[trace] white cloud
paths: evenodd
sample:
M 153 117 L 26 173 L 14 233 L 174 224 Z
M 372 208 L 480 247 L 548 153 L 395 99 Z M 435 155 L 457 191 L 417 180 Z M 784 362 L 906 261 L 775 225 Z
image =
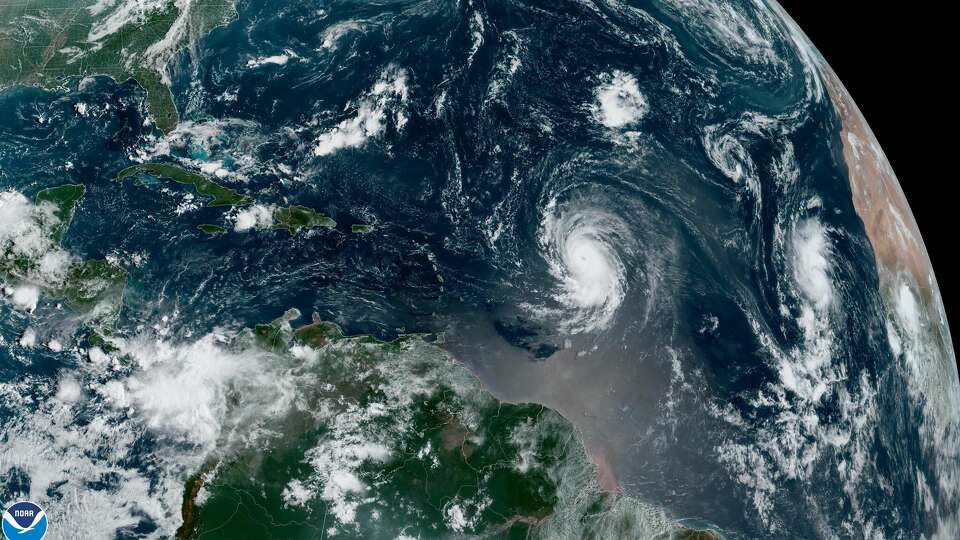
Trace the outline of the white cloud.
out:
M 775 25 L 773 12 L 765 7 L 758 9 L 750 9 L 745 6 L 739 8 L 733 4 L 708 0 L 668 0 L 665 4 L 668 8 L 677 11 L 685 23 L 692 26 L 693 34 L 707 46 L 721 51 L 733 57 L 745 59 L 751 62 L 778 65 L 784 62 L 777 55 L 772 42 L 785 38 Z
M 327 156 L 341 149 L 362 146 L 369 138 L 381 135 L 385 129 L 388 121 L 387 111 L 392 106 L 405 103 L 407 99 L 407 75 L 405 70 L 392 67 L 387 69 L 368 94 L 360 100 L 355 117 L 343 120 L 334 127 L 318 136 L 313 153 L 318 156 Z M 399 129 L 406 122 L 406 118 L 401 111 L 395 115 L 395 121 Z
M 50 234 L 51 230 L 61 223 L 55 213 L 57 208 L 51 203 L 45 201 L 37 206 L 17 191 L 9 190 L 0 192 L 0 253 L 9 259 L 24 259 L 32 263 L 26 271 L 21 271 L 14 281 L 18 283 L 14 292 L 14 303 L 19 307 L 32 310 L 37 302 L 32 298 L 36 288 L 54 287 L 62 283 L 74 258 L 56 244 Z
M 121 1 L 118 6 L 114 0 L 98 0 L 98 2 L 88 8 L 92 15 L 98 15 L 109 12 L 106 16 L 96 21 L 91 27 L 87 37 L 87 42 L 97 42 L 115 33 L 125 26 L 137 24 L 144 22 L 147 16 L 167 7 L 169 0 L 131 0 Z
M 71 403 L 77 401 L 81 395 L 81 387 L 77 380 L 69 376 L 63 376 L 59 382 L 56 397 L 61 401 Z
M 267 353 L 258 350 L 232 351 L 222 345 L 219 335 L 209 334 L 198 340 L 184 345 L 143 337 L 117 343 L 121 351 L 139 368 L 122 381 L 122 388 L 114 387 L 101 389 L 122 407 L 129 406 L 148 428 L 160 434 L 211 449 L 221 434 L 222 423 L 227 414 L 227 392 L 232 389 L 242 395 L 241 401 L 233 405 L 232 415 L 241 416 L 264 417 L 289 407 L 290 399 L 286 381 L 279 377 L 274 369 L 265 368 L 278 363 Z
M 285 506 L 303 506 L 311 500 L 316 495 L 312 491 L 299 480 L 295 479 L 290 481 L 281 494 Z
M 39 298 L 39 290 L 36 286 L 30 285 L 22 285 L 12 288 L 10 296 L 14 306 L 23 310 L 31 312 L 35 310 L 37 306 Z
M 101 365 L 109 362 L 110 358 L 100 347 L 93 346 L 88 351 L 88 359 L 96 365 Z
M 297 54 L 289 50 L 285 50 L 283 54 L 253 58 L 247 61 L 247 68 L 256 68 L 268 65 L 277 65 L 281 66 L 286 64 L 293 59 L 300 58 Z
M 828 256 L 830 251 L 825 228 L 818 220 L 810 219 L 804 221 L 795 227 L 792 238 L 793 250 L 793 273 L 798 285 L 804 294 L 813 304 L 817 310 L 825 310 L 831 302 L 833 295 L 832 283 L 829 275 L 830 267 Z
M 334 24 L 327 28 L 322 34 L 322 39 L 321 48 L 331 50 L 336 50 L 337 42 L 345 35 L 354 31 L 362 31 L 364 27 L 360 22 L 350 20 Z
M 55 225 L 58 221 L 50 205 L 36 206 L 20 193 L 12 190 L 0 192 L 0 246 L 11 249 L 13 255 L 39 258 L 50 248 L 50 242 L 48 236 L 43 228 L 44 224 Z
M 185 474 L 198 470 L 214 444 L 220 449 L 257 444 L 260 434 L 270 435 L 274 419 L 292 407 L 294 378 L 283 358 L 258 350 L 236 349 L 225 336 L 211 334 L 191 342 L 173 342 L 142 335 L 128 339 L 110 339 L 118 357 L 125 357 L 124 363 L 111 363 L 101 348 L 87 350 L 91 362 L 78 362 L 73 369 L 65 366 L 58 378 L 28 375 L 13 381 L 0 381 L 0 401 L 13 412 L 0 428 L 0 438 L 9 443 L 0 445 L 0 465 L 16 467 L 30 478 L 26 497 L 45 507 L 64 530 L 82 530 L 90 538 L 113 538 L 120 528 L 134 526 L 146 518 L 157 525 L 157 534 L 164 534 L 179 527 Z M 38 343 L 36 332 L 29 328 L 20 339 L 26 347 Z M 111 489 L 89 490 L 89 484 L 111 478 Z M 151 439 L 147 467 L 142 467 L 144 437 Z M 72 405 L 81 400 L 88 415 L 77 416 Z
M 55 248 L 42 256 L 39 263 L 38 272 L 47 283 L 62 283 L 70 267 L 75 261 L 74 257 L 64 250 Z
M 458 533 L 462 533 L 468 527 L 469 523 L 461 506 L 456 504 L 451 504 L 443 511 L 447 519 L 447 526 L 452 530 Z
M 19 339 L 19 344 L 24 347 L 33 347 L 36 345 L 37 335 L 34 329 L 28 327 L 23 333 Z
M 367 487 L 356 474 L 362 464 L 369 461 L 384 462 L 390 455 L 390 450 L 383 444 L 377 441 L 375 434 L 366 432 L 368 428 L 365 424 L 375 415 L 376 403 L 366 408 L 352 405 L 348 409 L 337 414 L 332 421 L 331 432 L 334 436 L 329 437 L 307 453 L 307 462 L 315 469 L 311 484 L 323 484 L 319 494 L 322 499 L 330 503 L 330 509 L 341 523 L 352 523 L 363 498 L 355 496 L 365 492 Z
M 273 225 L 273 215 L 275 210 L 274 206 L 256 204 L 239 211 L 236 216 L 234 229 L 238 232 L 242 232 L 256 228 L 267 228 Z
M 632 251 L 633 239 L 630 229 L 621 217 L 612 212 L 580 203 L 558 204 L 555 197 L 543 208 L 538 240 L 540 252 L 558 286 L 552 298 L 560 304 L 562 319 L 560 326 L 564 332 L 573 334 L 606 329 L 613 320 L 627 293 L 628 280 L 623 258 Z M 525 304 L 534 314 L 550 318 L 554 311 L 553 306 Z
M 834 334 L 829 307 L 836 301 L 832 273 L 832 249 L 826 227 L 815 217 L 794 224 L 788 242 L 779 241 L 786 270 L 781 285 L 798 301 L 796 322 L 802 333 L 801 342 L 784 350 L 759 321 L 751 318 L 751 325 L 778 374 L 780 380 L 743 395 L 746 412 L 727 404 L 715 407 L 713 414 L 727 422 L 739 432 L 753 433 L 753 440 L 748 444 L 728 439 L 715 448 L 720 462 L 728 466 L 733 477 L 749 491 L 751 501 L 761 520 L 772 530 L 779 526 L 774 515 L 777 487 L 785 480 L 808 481 L 816 471 L 829 466 L 825 456 L 834 456 L 837 475 L 852 506 L 852 518 L 864 526 L 858 498 L 860 483 L 872 465 L 867 458 L 877 418 L 875 384 L 865 369 L 851 374 L 848 367 L 834 360 Z M 822 410 L 825 403 L 835 406 L 837 412 L 825 415 Z M 784 305 L 780 312 L 787 316 L 792 312 Z
M 633 75 L 616 70 L 612 74 L 604 75 L 603 82 L 596 90 L 596 96 L 597 102 L 593 105 L 594 116 L 600 123 L 609 128 L 621 128 L 637 122 L 648 112 L 649 106 L 646 99 L 640 91 L 637 81 Z

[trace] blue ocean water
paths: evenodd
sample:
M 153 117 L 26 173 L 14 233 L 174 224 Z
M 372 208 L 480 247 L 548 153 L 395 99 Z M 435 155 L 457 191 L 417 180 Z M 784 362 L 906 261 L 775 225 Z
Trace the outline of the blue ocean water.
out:
M 921 406 L 913 401 L 889 350 L 873 252 L 852 202 L 836 110 L 789 33 L 764 7 L 732 1 L 747 27 L 713 24 L 724 12 L 682 8 L 685 3 L 474 2 L 251 2 L 240 2 L 238 19 L 211 32 L 179 55 L 169 71 L 182 125 L 164 137 L 146 118 L 142 88 L 103 77 L 66 81 L 59 91 L 15 87 L 0 94 L 0 186 L 31 196 L 44 187 L 81 182 L 87 189 L 63 245 L 88 260 L 116 256 L 130 271 L 118 330 L 129 335 L 173 316 L 172 338 L 187 340 L 217 329 L 269 322 L 291 306 L 339 324 L 348 332 L 390 338 L 405 332 L 444 332 L 445 346 L 499 396 L 553 406 L 577 424 L 591 448 L 609 463 L 623 492 L 661 505 L 676 517 L 704 520 L 733 537 L 812 537 L 875 530 L 888 537 L 934 530 L 938 511 L 925 508 L 918 476 L 936 483 L 930 450 L 920 438 Z M 269 206 L 305 205 L 331 216 L 339 226 L 293 236 L 281 230 L 234 232 L 236 209 L 201 207 L 182 185 L 114 181 L 118 171 L 143 159 L 225 171 L 219 181 Z M 62 354 L 0 346 L 0 375 L 7 379 L 68 369 Z M 66 321 L 50 300 L 30 316 L 0 305 L 3 338 L 11 345 L 31 324 L 51 333 Z M 816 266 L 803 267 L 807 239 L 827 244 L 830 308 L 818 309 Z M 601 92 L 609 86 L 621 107 L 633 84 L 642 96 L 642 112 L 605 111 Z M 320 140 L 358 132 L 362 141 L 319 154 Z M 783 359 L 798 359 L 798 387 L 788 386 Z M 211 237 L 196 228 L 203 223 L 222 224 L 228 233 Z M 375 225 L 372 234 L 350 233 L 354 223 Z M 7 474 L 3 484 L 13 493 L 21 480 Z M 801 385 L 826 387 L 814 400 Z M 612 113 L 634 115 L 618 125 Z

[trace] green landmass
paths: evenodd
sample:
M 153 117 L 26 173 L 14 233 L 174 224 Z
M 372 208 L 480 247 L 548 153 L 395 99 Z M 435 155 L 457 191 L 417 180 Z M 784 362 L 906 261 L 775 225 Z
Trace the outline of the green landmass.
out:
M 244 206 L 252 203 L 253 199 L 234 190 L 216 183 L 203 175 L 186 170 L 174 165 L 159 163 L 144 163 L 126 167 L 117 174 L 116 181 L 121 182 L 128 178 L 145 176 L 160 179 L 167 179 L 180 184 L 192 186 L 198 195 L 211 198 L 205 205 L 209 207 L 228 206 Z M 274 224 L 269 228 L 279 230 L 285 230 L 291 235 L 314 228 L 336 228 L 336 222 L 329 217 L 311 208 L 299 205 L 277 208 L 273 212 Z M 212 224 L 202 224 L 197 227 L 204 232 L 212 235 L 226 232 L 225 228 Z M 141 179 L 140 184 L 146 183 Z
M 191 36 L 202 35 L 236 17 L 233 0 L 205 0 L 201 2 L 180 3 L 170 0 L 157 8 L 137 12 L 141 17 L 130 16 L 111 32 L 101 32 L 102 23 L 124 7 L 122 1 L 120 6 L 109 6 L 97 12 L 94 0 L 20 0 L 0 3 L 0 89 L 15 85 L 28 85 L 50 88 L 58 86 L 68 77 L 102 75 L 119 81 L 134 80 L 146 91 L 148 111 L 158 128 L 167 133 L 178 124 L 178 112 L 169 88 L 159 73 L 171 55 L 186 45 Z M 101 35 L 91 35 L 92 30 Z
M 226 229 L 220 226 L 213 224 L 200 224 L 197 228 L 203 232 L 211 235 L 215 235 L 224 234 L 226 231 Z
M 260 324 L 255 326 L 253 330 L 254 339 L 257 345 L 262 348 L 273 351 L 285 351 L 291 343 L 293 334 L 292 328 L 290 323 L 301 317 L 299 310 L 291 309 L 285 312 L 281 317 L 268 324 Z
M 72 221 L 75 210 L 79 202 L 85 194 L 85 186 L 78 184 L 68 184 L 45 189 L 40 191 L 35 198 L 35 204 L 48 203 L 53 204 L 56 208 L 54 214 L 60 222 L 50 226 L 50 235 L 55 244 L 59 244 L 64 234 Z
M 203 175 L 188 171 L 174 165 L 157 163 L 146 163 L 130 166 L 120 171 L 116 178 L 119 183 L 129 177 L 144 174 L 155 178 L 168 179 L 177 183 L 192 186 L 199 195 L 212 198 L 206 205 L 210 207 L 223 206 L 241 206 L 250 204 L 252 199 L 234 190 L 211 181 Z
M 374 231 L 374 226 L 367 224 L 352 224 L 351 227 L 351 233 L 362 234 L 370 233 Z
M 312 209 L 304 206 L 296 205 L 284 208 L 277 208 L 274 212 L 274 225 L 270 228 L 287 230 L 292 236 L 302 230 L 320 227 L 331 229 L 336 227 L 336 222 L 327 216 Z
M 76 260 L 68 258 L 62 279 L 55 279 L 43 273 L 41 266 L 43 256 L 51 250 L 59 252 L 61 242 L 71 223 L 77 206 L 85 193 L 84 185 L 67 184 L 41 190 L 35 198 L 36 209 L 30 218 L 40 233 L 48 251 L 40 251 L 27 255 L 15 251 L 12 242 L 0 246 L 0 280 L 12 286 L 36 286 L 45 297 L 62 299 L 69 308 L 97 330 L 108 330 L 117 320 L 127 279 L 127 271 L 105 260 Z
M 300 327 L 293 332 L 293 336 L 297 341 L 316 348 L 324 347 L 328 342 L 339 340 L 344 336 L 339 326 L 331 322 L 323 321 L 315 312 L 311 323 Z
M 688 529 L 681 529 L 668 536 L 664 535 L 664 540 L 668 538 L 671 540 L 722 540 L 723 538 L 720 534 L 710 530 Z
M 223 436 L 217 448 L 185 483 L 181 526 L 175 538 L 400 538 L 484 537 L 511 538 L 627 538 L 656 521 L 665 539 L 708 539 L 662 518 L 639 501 L 600 490 L 596 472 L 573 425 L 553 410 L 534 404 L 500 402 L 484 389 L 471 373 L 422 336 L 406 335 L 386 343 L 371 336 L 345 336 L 339 327 L 314 314 L 310 324 L 294 327 L 301 314 L 293 308 L 275 320 L 241 333 L 232 346 L 263 351 L 278 365 L 292 365 L 293 376 L 306 382 L 294 408 L 270 425 L 275 435 L 258 434 L 259 445 L 231 448 L 237 436 Z
M 111 319 L 115 319 L 114 310 L 119 311 L 123 293 L 127 278 L 127 273 L 125 269 L 113 265 L 106 260 L 89 260 L 74 265 L 68 273 L 67 278 L 63 286 L 57 290 L 50 291 L 52 296 L 63 298 L 75 312 L 95 314 L 99 318 L 107 316 Z

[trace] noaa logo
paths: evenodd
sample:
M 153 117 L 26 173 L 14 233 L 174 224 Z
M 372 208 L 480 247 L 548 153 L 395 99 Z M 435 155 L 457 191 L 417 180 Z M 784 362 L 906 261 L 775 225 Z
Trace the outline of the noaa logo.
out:
M 6 538 L 10 540 L 41 540 L 45 536 L 47 529 L 47 521 L 45 513 L 41 507 L 32 502 L 20 501 L 7 508 L 3 514 L 2 529 Z

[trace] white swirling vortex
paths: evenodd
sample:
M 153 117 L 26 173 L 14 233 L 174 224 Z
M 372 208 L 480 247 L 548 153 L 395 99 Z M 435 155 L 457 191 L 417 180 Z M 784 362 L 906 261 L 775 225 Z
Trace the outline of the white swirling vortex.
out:
M 569 334 L 583 333 L 606 329 L 623 301 L 627 290 L 626 268 L 621 257 L 629 253 L 630 236 L 628 226 L 618 217 L 605 210 L 587 207 L 574 207 L 558 208 L 554 199 L 545 208 L 539 234 L 539 243 L 550 272 L 557 281 L 557 289 L 553 296 L 560 305 L 560 328 Z

